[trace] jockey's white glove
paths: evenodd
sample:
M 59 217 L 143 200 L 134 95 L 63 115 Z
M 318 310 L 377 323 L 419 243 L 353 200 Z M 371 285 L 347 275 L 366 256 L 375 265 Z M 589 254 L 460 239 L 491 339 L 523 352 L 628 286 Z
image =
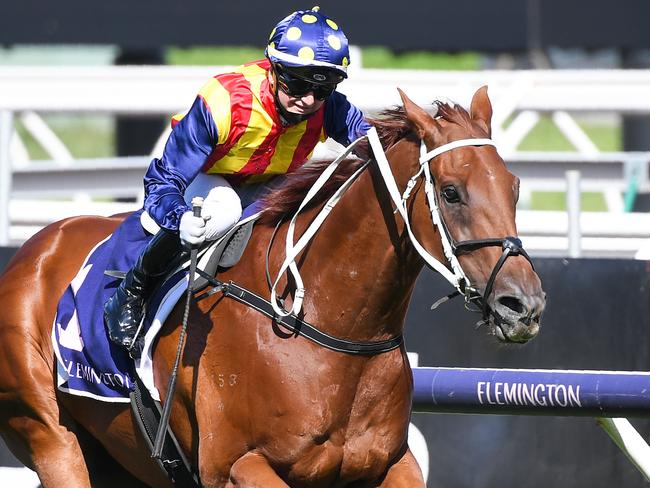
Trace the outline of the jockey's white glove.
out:
M 206 225 L 206 221 L 210 219 L 209 215 L 202 217 L 195 217 L 192 211 L 188 211 L 182 215 L 179 225 L 179 235 L 182 244 L 187 247 L 199 245 L 205 241 Z

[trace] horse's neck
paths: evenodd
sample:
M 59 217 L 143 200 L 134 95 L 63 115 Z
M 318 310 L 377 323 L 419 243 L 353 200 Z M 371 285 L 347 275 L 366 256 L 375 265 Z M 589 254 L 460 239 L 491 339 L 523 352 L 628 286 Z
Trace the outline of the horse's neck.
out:
M 342 334 L 357 340 L 371 340 L 385 338 L 400 333 L 414 283 L 422 267 L 422 261 L 411 246 L 402 218 L 393 213 L 394 207 L 379 173 L 374 166 L 361 176 L 339 203 L 319 232 L 303 261 L 303 267 L 307 292 L 305 306 L 311 308 L 307 312 L 322 317 L 329 333 Z M 402 188 L 410 175 L 397 175 L 398 185 Z

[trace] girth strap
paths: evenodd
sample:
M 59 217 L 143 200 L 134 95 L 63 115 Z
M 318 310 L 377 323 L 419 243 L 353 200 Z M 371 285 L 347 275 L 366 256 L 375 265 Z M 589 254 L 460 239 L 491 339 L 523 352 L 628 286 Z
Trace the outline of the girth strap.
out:
M 312 325 L 292 314 L 282 317 L 277 316 L 270 302 L 250 291 L 232 282 L 223 282 L 197 269 L 199 274 L 213 285 L 213 289 L 197 297 L 197 301 L 205 298 L 217 292 L 222 292 L 225 296 L 247 305 L 274 320 L 276 324 L 281 325 L 295 334 L 303 336 L 322 346 L 334 351 L 357 355 L 374 355 L 390 351 L 399 347 L 403 341 L 402 334 L 384 341 L 360 342 L 351 341 L 335 337 L 318 330 Z
M 154 448 L 154 440 L 161 418 L 161 404 L 153 399 L 137 374 L 133 374 L 135 387 L 130 396 L 134 418 L 150 451 Z M 180 488 L 201 488 L 197 473 L 193 472 L 189 463 L 179 446 L 177 441 L 170 428 L 168 428 L 161 459 L 155 459 L 160 468 L 165 471 L 174 485 Z

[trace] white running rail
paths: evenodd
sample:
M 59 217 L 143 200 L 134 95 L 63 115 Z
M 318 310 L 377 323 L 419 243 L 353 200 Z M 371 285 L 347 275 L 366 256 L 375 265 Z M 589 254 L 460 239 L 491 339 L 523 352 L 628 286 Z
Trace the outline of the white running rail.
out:
M 188 108 L 200 86 L 212 75 L 229 67 L 111 66 L 85 67 L 46 66 L 42 67 L 0 67 L 0 245 L 21 242 L 35 230 L 59 217 L 63 205 L 72 213 L 121 212 L 121 205 L 93 205 L 89 196 L 141 198 L 141 180 L 150 156 L 70 161 L 69 151 L 39 119 L 42 115 L 53 113 L 132 115 L 168 115 Z M 622 191 L 626 189 L 631 173 L 636 174 L 638 189 L 649 190 L 648 169 L 650 153 L 601 153 L 573 119 L 574 115 L 587 113 L 628 114 L 650 114 L 650 70 L 479 71 L 475 72 L 457 72 L 361 69 L 352 70 L 350 77 L 339 89 L 368 114 L 401 103 L 396 88 L 401 87 L 415 102 L 425 106 L 436 98 L 448 98 L 468 107 L 472 94 L 479 87 L 487 83 L 494 108 L 493 135 L 503 156 L 521 180 L 524 200 L 531 190 L 564 190 L 564 172 L 569 169 L 580 169 L 583 190 L 603 191 L 611 208 L 619 215 L 602 216 L 604 230 L 619 227 Z M 575 148 L 575 152 L 554 153 L 517 151 L 517 146 L 544 113 L 548 115 Z M 563 225 L 558 214 L 551 234 L 548 227 L 533 229 L 540 222 L 540 216 L 529 217 L 524 211 L 520 228 L 530 229 L 531 245 L 542 252 L 561 253 L 564 245 L 558 231 Z M 621 234 L 602 239 L 619 239 L 591 245 L 584 237 L 585 255 L 620 251 L 624 255 L 631 255 L 648 239 L 647 235 L 628 237 Z M 26 151 L 14 131 L 15 121 L 20 121 L 51 157 L 49 162 L 26 162 Z M 40 208 L 41 222 L 26 225 L 28 201 L 36 199 L 76 199 L 75 203 L 42 204 Z M 78 196 L 79 190 L 88 195 L 85 199 Z M 151 152 L 160 153 L 159 143 Z

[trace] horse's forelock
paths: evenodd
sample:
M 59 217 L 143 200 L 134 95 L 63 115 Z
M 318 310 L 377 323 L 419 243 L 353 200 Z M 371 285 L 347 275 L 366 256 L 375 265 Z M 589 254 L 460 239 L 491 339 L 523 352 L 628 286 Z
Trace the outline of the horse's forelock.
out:
M 433 103 L 437 108 L 437 116 L 447 121 L 468 129 L 470 131 L 473 125 L 471 117 L 467 110 L 461 106 L 448 101 L 437 100 Z

